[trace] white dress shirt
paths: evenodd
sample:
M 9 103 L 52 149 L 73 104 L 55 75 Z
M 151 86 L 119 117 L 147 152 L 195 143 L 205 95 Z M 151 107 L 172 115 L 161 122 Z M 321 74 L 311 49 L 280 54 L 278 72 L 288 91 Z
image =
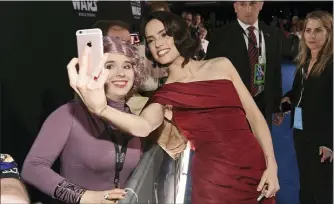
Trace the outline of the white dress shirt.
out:
M 259 63 L 266 63 L 266 54 L 265 43 L 264 34 L 261 30 L 262 41 L 261 52 L 262 60 L 263 61 Z M 245 24 L 238 19 L 238 22 L 243 29 L 247 35 L 244 34 L 244 37 L 247 49 L 248 49 L 248 36 L 249 32 L 247 28 L 251 26 L 252 25 L 249 25 Z M 253 26 L 255 27 L 254 32 L 254 33 L 256 37 L 257 42 L 257 46 L 259 46 L 259 32 L 258 19 L 254 24 Z
M 204 39 L 201 39 L 201 41 L 202 47 L 205 53 L 207 52 L 207 48 L 209 43 L 209 41 Z

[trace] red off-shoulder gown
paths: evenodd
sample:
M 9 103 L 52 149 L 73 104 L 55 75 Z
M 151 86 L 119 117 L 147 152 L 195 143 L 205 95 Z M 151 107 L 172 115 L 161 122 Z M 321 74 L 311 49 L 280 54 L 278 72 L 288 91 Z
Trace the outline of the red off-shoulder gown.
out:
M 261 194 L 256 190 L 266 166 L 264 155 L 262 150 L 257 140 L 254 136 L 247 121 L 245 112 L 235 88 L 232 82 L 228 80 L 212 80 L 208 81 L 201 81 L 186 83 L 174 83 L 166 84 L 154 93 L 151 99 L 151 103 L 158 103 L 164 105 L 172 105 L 173 121 L 178 128 L 196 148 L 192 163 L 192 168 L 191 172 L 192 176 L 192 204 L 258 204 L 257 197 Z M 275 204 L 275 199 L 262 199 L 261 204 Z

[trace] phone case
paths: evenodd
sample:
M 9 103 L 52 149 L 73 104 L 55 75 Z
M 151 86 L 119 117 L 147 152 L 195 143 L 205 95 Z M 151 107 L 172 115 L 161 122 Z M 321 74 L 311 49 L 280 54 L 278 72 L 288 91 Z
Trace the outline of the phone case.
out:
M 102 31 L 99 29 L 81 29 L 83 30 L 78 30 L 76 33 L 77 42 L 77 46 L 79 62 L 79 67 L 82 63 L 82 57 L 84 50 L 84 49 L 87 45 L 91 47 L 91 52 L 89 58 L 88 66 L 87 75 L 91 76 L 93 71 L 98 68 L 99 65 L 103 56 L 103 40 Z

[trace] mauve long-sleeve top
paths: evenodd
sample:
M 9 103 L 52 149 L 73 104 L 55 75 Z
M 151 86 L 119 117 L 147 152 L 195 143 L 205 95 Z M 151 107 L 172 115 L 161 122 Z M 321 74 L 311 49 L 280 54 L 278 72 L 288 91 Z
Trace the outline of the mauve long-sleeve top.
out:
M 105 125 L 100 118 L 90 113 L 82 103 L 78 102 L 69 102 L 56 110 L 45 121 L 40 131 L 25 160 L 22 171 L 22 178 L 27 182 L 48 195 L 52 197 L 58 184 L 66 179 L 66 181 L 81 187 L 85 189 L 98 191 L 114 189 L 115 159 L 115 147 L 113 142 L 109 140 L 101 138 L 102 133 L 106 130 Z M 129 143 L 123 169 L 120 174 L 120 187 L 123 187 L 126 181 L 136 166 L 141 156 L 141 143 L 139 138 L 135 137 Z M 108 105 L 113 107 L 121 111 L 129 112 L 129 108 L 123 103 L 117 103 L 109 101 Z M 54 172 L 51 168 L 54 162 L 59 156 L 61 160 L 61 169 L 60 174 Z

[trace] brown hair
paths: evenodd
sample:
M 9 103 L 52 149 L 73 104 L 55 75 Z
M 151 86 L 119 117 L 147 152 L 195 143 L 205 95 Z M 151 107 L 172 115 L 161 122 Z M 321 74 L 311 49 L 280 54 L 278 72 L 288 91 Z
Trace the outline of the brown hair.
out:
M 103 36 L 106 36 L 110 28 L 117 26 L 129 31 L 130 33 L 130 26 L 126 23 L 120 20 L 98 20 L 93 26 L 93 28 L 98 28 L 102 30 Z
M 321 49 L 317 57 L 317 63 L 315 63 L 313 70 L 311 74 L 315 76 L 319 76 L 324 70 L 328 62 L 332 59 L 333 55 L 333 17 L 326 11 L 317 10 L 312 12 L 307 15 L 305 20 L 304 23 L 299 44 L 299 52 L 295 60 L 297 63 L 297 71 L 301 69 L 307 62 L 310 56 L 310 49 L 306 46 L 304 35 L 306 26 L 309 20 L 312 19 L 319 20 L 323 25 L 327 32 L 327 37 L 326 41 L 324 45 Z
M 165 11 L 170 12 L 170 9 L 167 2 L 159 1 L 154 1 L 156 2 L 151 2 L 150 4 L 151 8 L 151 12 L 158 11 Z
M 135 74 L 133 87 L 130 92 L 132 94 L 136 91 L 137 91 L 140 86 L 147 78 L 148 71 L 144 66 L 144 62 L 136 47 L 135 47 L 129 43 L 125 43 L 121 41 L 122 40 L 116 37 L 104 37 L 103 40 L 104 49 L 104 53 L 113 53 L 122 54 L 129 58 L 132 61 L 133 65 L 134 74 Z

